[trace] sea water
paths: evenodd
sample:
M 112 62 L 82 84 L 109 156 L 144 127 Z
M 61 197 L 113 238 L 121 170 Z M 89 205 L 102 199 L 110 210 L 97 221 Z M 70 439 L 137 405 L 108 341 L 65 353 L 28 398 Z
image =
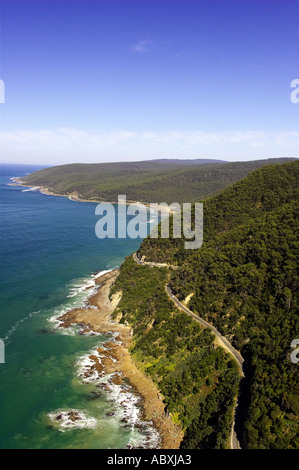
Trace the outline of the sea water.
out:
M 88 365 L 90 354 L 96 352 L 96 347 L 112 339 L 109 335 L 80 335 L 77 328 L 64 329 L 57 326 L 56 317 L 73 308 L 82 306 L 95 287 L 95 277 L 101 273 L 119 267 L 126 257 L 139 247 L 141 239 L 98 239 L 95 234 L 95 225 L 98 219 L 95 213 L 96 203 L 77 202 L 64 197 L 45 195 L 36 189 L 12 185 L 14 177 L 23 176 L 40 168 L 27 165 L 1 165 L 0 198 L 1 235 L 0 242 L 1 255 L 0 292 L 0 337 L 5 346 L 5 363 L 0 363 L 0 449 L 55 449 L 72 448 L 103 449 L 123 449 L 129 447 L 158 447 L 160 438 L 150 422 L 140 426 L 140 399 L 128 384 L 121 386 L 99 387 L 108 377 L 91 377 L 87 381 L 82 373 Z

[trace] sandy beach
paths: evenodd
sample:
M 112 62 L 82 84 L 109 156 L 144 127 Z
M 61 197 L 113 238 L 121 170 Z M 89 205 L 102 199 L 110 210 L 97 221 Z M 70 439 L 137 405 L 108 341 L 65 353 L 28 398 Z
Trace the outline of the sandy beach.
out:
M 158 389 L 151 379 L 143 374 L 138 368 L 130 354 L 129 349 L 133 339 L 130 327 L 121 324 L 116 320 L 112 320 L 111 315 L 117 306 L 121 296 L 121 292 L 114 295 L 110 301 L 109 296 L 109 291 L 118 274 L 119 270 L 113 270 L 96 278 L 95 282 L 100 286 L 97 293 L 89 298 L 85 308 L 71 310 L 58 318 L 61 327 L 66 328 L 74 324 L 80 324 L 82 333 L 87 334 L 91 332 L 104 333 L 113 333 L 114 341 L 109 341 L 97 349 L 97 354 L 101 355 L 101 361 L 96 354 L 90 357 L 93 363 L 92 369 L 85 374 L 101 373 L 104 367 L 106 374 L 114 374 L 113 379 L 117 384 L 126 378 L 142 399 L 142 418 L 147 421 L 152 421 L 161 438 L 161 449 L 178 449 L 183 436 L 181 428 L 172 421 L 171 416 L 166 414 L 164 410 L 163 398 Z

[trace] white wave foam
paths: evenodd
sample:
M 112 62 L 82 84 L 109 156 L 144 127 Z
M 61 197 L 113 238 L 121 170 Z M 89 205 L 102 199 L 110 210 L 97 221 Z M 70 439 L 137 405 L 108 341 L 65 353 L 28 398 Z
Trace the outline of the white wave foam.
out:
M 80 280 L 76 280 L 70 283 L 69 285 L 70 293 L 66 296 L 69 298 L 75 297 L 82 293 L 83 292 L 90 291 L 92 292 L 88 292 L 88 297 L 93 294 L 95 290 L 99 288 L 99 284 L 96 284 L 96 280 L 105 274 L 111 271 L 112 270 L 103 270 L 88 277 Z
M 88 429 L 95 428 L 98 423 L 96 419 L 88 415 L 84 412 L 80 411 L 76 409 L 69 409 L 65 410 L 63 409 L 59 409 L 51 412 L 47 415 L 51 421 L 59 426 L 59 431 L 63 432 L 68 430 L 77 429 Z
M 64 307 L 58 308 L 54 310 L 54 315 L 52 315 L 49 319 L 48 317 L 48 322 L 51 323 L 53 328 L 58 331 L 62 334 L 67 335 L 71 335 L 71 336 L 75 335 L 78 328 L 77 326 L 66 328 L 61 328 L 62 323 L 63 325 L 63 320 L 58 319 L 60 317 L 67 313 L 71 308 L 70 306 L 66 306 Z
M 107 374 L 101 360 L 102 355 L 98 352 L 97 348 L 93 348 L 88 354 L 80 357 L 76 363 L 78 377 L 86 384 L 94 383 L 102 388 L 108 401 L 113 402 L 116 406 L 116 410 L 113 414 L 112 420 L 116 420 L 118 425 L 131 427 L 131 434 L 128 447 L 144 448 L 159 448 L 160 442 L 160 435 L 154 427 L 152 422 L 142 420 L 140 408 L 141 402 L 141 397 L 135 393 L 134 389 L 129 385 L 123 382 L 119 384 L 115 383 L 113 379 L 117 377 L 122 377 L 122 374 L 118 372 Z M 104 368 L 100 372 L 94 367 L 97 360 Z M 103 344 L 101 349 L 105 349 Z
M 24 192 L 37 191 L 41 188 L 37 187 L 30 187 L 30 188 L 22 190 L 21 192 Z
M 14 324 L 9 330 L 6 335 L 3 339 L 4 341 L 8 340 L 11 335 L 15 332 L 19 325 L 23 323 L 23 322 L 28 320 L 32 317 L 36 315 L 42 311 L 40 310 L 38 311 L 36 311 L 32 312 L 28 315 L 22 319 L 21 319 Z
M 49 318 L 48 317 L 48 322 L 52 324 L 52 328 L 56 331 L 63 335 L 70 336 L 74 336 L 78 334 L 88 336 L 101 336 L 102 333 L 94 331 L 89 328 L 83 327 L 78 324 L 74 324 L 66 328 L 62 327 L 64 321 L 59 318 L 65 314 L 65 313 L 69 312 L 71 308 L 67 307 L 55 310 L 53 315 Z M 88 308 L 93 308 L 92 306 Z
M 135 394 L 133 389 L 128 385 L 119 385 L 109 382 L 106 385 L 107 389 L 107 399 L 116 403 L 117 409 L 114 417 L 125 426 L 131 426 L 131 434 L 128 447 L 132 447 L 159 448 L 160 442 L 160 435 L 154 427 L 152 422 L 146 421 L 142 421 L 140 409 L 141 397 Z
M 93 290 L 91 289 L 95 288 L 95 284 L 94 280 L 86 280 L 86 281 L 80 284 L 72 284 L 70 288 L 70 292 L 67 296 L 67 298 L 70 298 L 78 296 L 78 294 L 80 294 L 88 290 Z
M 67 296 L 68 302 L 54 310 L 54 313 L 48 320 L 52 325 L 56 329 L 62 334 L 67 335 L 74 335 L 79 332 L 82 333 L 82 329 L 78 331 L 78 327 L 61 328 L 62 321 L 58 318 L 71 310 L 77 308 L 84 308 L 88 300 L 88 298 L 95 294 L 101 286 L 95 282 L 96 280 L 111 270 L 104 270 L 97 273 L 93 274 L 86 278 L 77 279 L 68 284 L 67 288 L 69 292 Z M 89 334 L 97 335 L 101 334 L 90 330 Z M 96 309 L 97 307 L 92 305 L 88 305 L 88 308 L 92 308 Z
M 107 273 L 112 271 L 112 269 L 107 269 L 109 270 L 104 270 L 94 274 L 95 275 L 93 275 L 95 279 L 99 278 L 100 277 Z
M 75 364 L 77 368 L 77 374 L 81 379 L 83 383 L 90 383 L 95 381 L 99 379 L 99 374 L 97 370 L 93 368 L 95 361 L 89 356 L 95 356 L 101 364 L 101 357 L 96 346 L 92 351 L 85 355 L 80 357 Z

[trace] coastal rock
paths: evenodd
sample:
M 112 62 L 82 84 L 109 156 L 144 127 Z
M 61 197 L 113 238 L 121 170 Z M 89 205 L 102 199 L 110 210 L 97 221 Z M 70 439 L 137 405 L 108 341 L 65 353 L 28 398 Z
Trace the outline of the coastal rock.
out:
M 120 385 L 124 382 L 123 381 L 122 377 L 118 374 L 114 374 L 112 378 L 111 377 L 111 382 L 115 384 L 116 385 Z
M 160 448 L 161 443 L 166 448 L 177 448 L 181 439 L 173 439 L 170 430 L 175 426 L 170 417 L 165 417 L 163 403 L 157 397 L 158 390 L 154 384 L 137 368 L 130 355 L 129 350 L 132 341 L 131 328 L 112 320 L 111 315 L 115 309 L 118 301 L 121 297 L 121 293 L 110 301 L 109 294 L 111 285 L 115 280 L 118 274 L 118 270 L 114 270 L 96 278 L 94 282 L 99 288 L 98 292 L 90 296 L 84 308 L 76 308 L 59 317 L 62 326 L 80 325 L 82 332 L 94 331 L 99 334 L 108 334 L 112 337 L 102 345 L 99 345 L 93 353 L 82 357 L 79 361 L 79 375 L 85 384 L 94 382 L 96 387 L 104 392 L 107 398 L 120 406 L 116 412 L 107 412 L 106 417 L 115 416 L 124 425 L 138 429 L 143 436 L 144 442 L 139 446 L 147 448 Z M 68 422 L 74 424 L 80 424 L 81 420 L 76 420 L 74 414 L 73 419 L 68 418 Z M 145 402 L 140 403 L 140 394 Z M 125 383 L 129 381 L 130 387 Z M 63 421 L 63 417 L 59 422 Z
M 59 410 L 55 412 L 49 413 L 48 416 L 53 423 L 59 424 L 59 430 L 64 431 L 68 429 L 81 428 L 79 429 L 86 428 L 94 428 L 97 424 L 97 420 L 94 418 L 87 415 L 81 411 L 73 409 L 68 410 Z

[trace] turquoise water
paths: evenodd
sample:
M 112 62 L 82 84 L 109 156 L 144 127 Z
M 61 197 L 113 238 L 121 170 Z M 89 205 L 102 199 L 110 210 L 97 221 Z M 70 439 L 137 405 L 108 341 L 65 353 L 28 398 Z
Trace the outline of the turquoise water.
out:
M 91 336 L 79 335 L 75 329 L 67 330 L 58 329 L 51 319 L 75 306 L 82 306 L 90 292 L 84 288 L 93 283 L 94 273 L 119 267 L 126 257 L 138 248 L 141 239 L 98 239 L 95 234 L 95 225 L 99 217 L 94 215 L 96 204 L 71 201 L 67 198 L 44 195 L 37 191 L 25 191 L 22 187 L 9 185 L 12 177 L 22 176 L 37 169 L 29 166 L 17 166 L 1 165 L 0 195 L 1 213 L 0 336 L 5 345 L 5 363 L 0 365 L 0 449 L 72 448 L 119 449 L 132 445 L 138 447 L 156 445 L 156 434 L 148 425 L 146 429 L 134 426 L 134 417 L 138 409 L 138 399 L 128 387 L 126 410 L 120 404 L 118 389 L 110 393 L 99 387 L 98 380 L 85 384 L 80 375 L 80 368 L 94 347 L 109 339 L 108 335 Z M 59 424 L 51 420 L 52 413 L 63 415 L 73 410 L 80 414 L 81 420 L 76 421 L 76 427 L 66 425 L 71 422 L 62 419 Z M 147 437 L 151 433 L 152 441 Z

